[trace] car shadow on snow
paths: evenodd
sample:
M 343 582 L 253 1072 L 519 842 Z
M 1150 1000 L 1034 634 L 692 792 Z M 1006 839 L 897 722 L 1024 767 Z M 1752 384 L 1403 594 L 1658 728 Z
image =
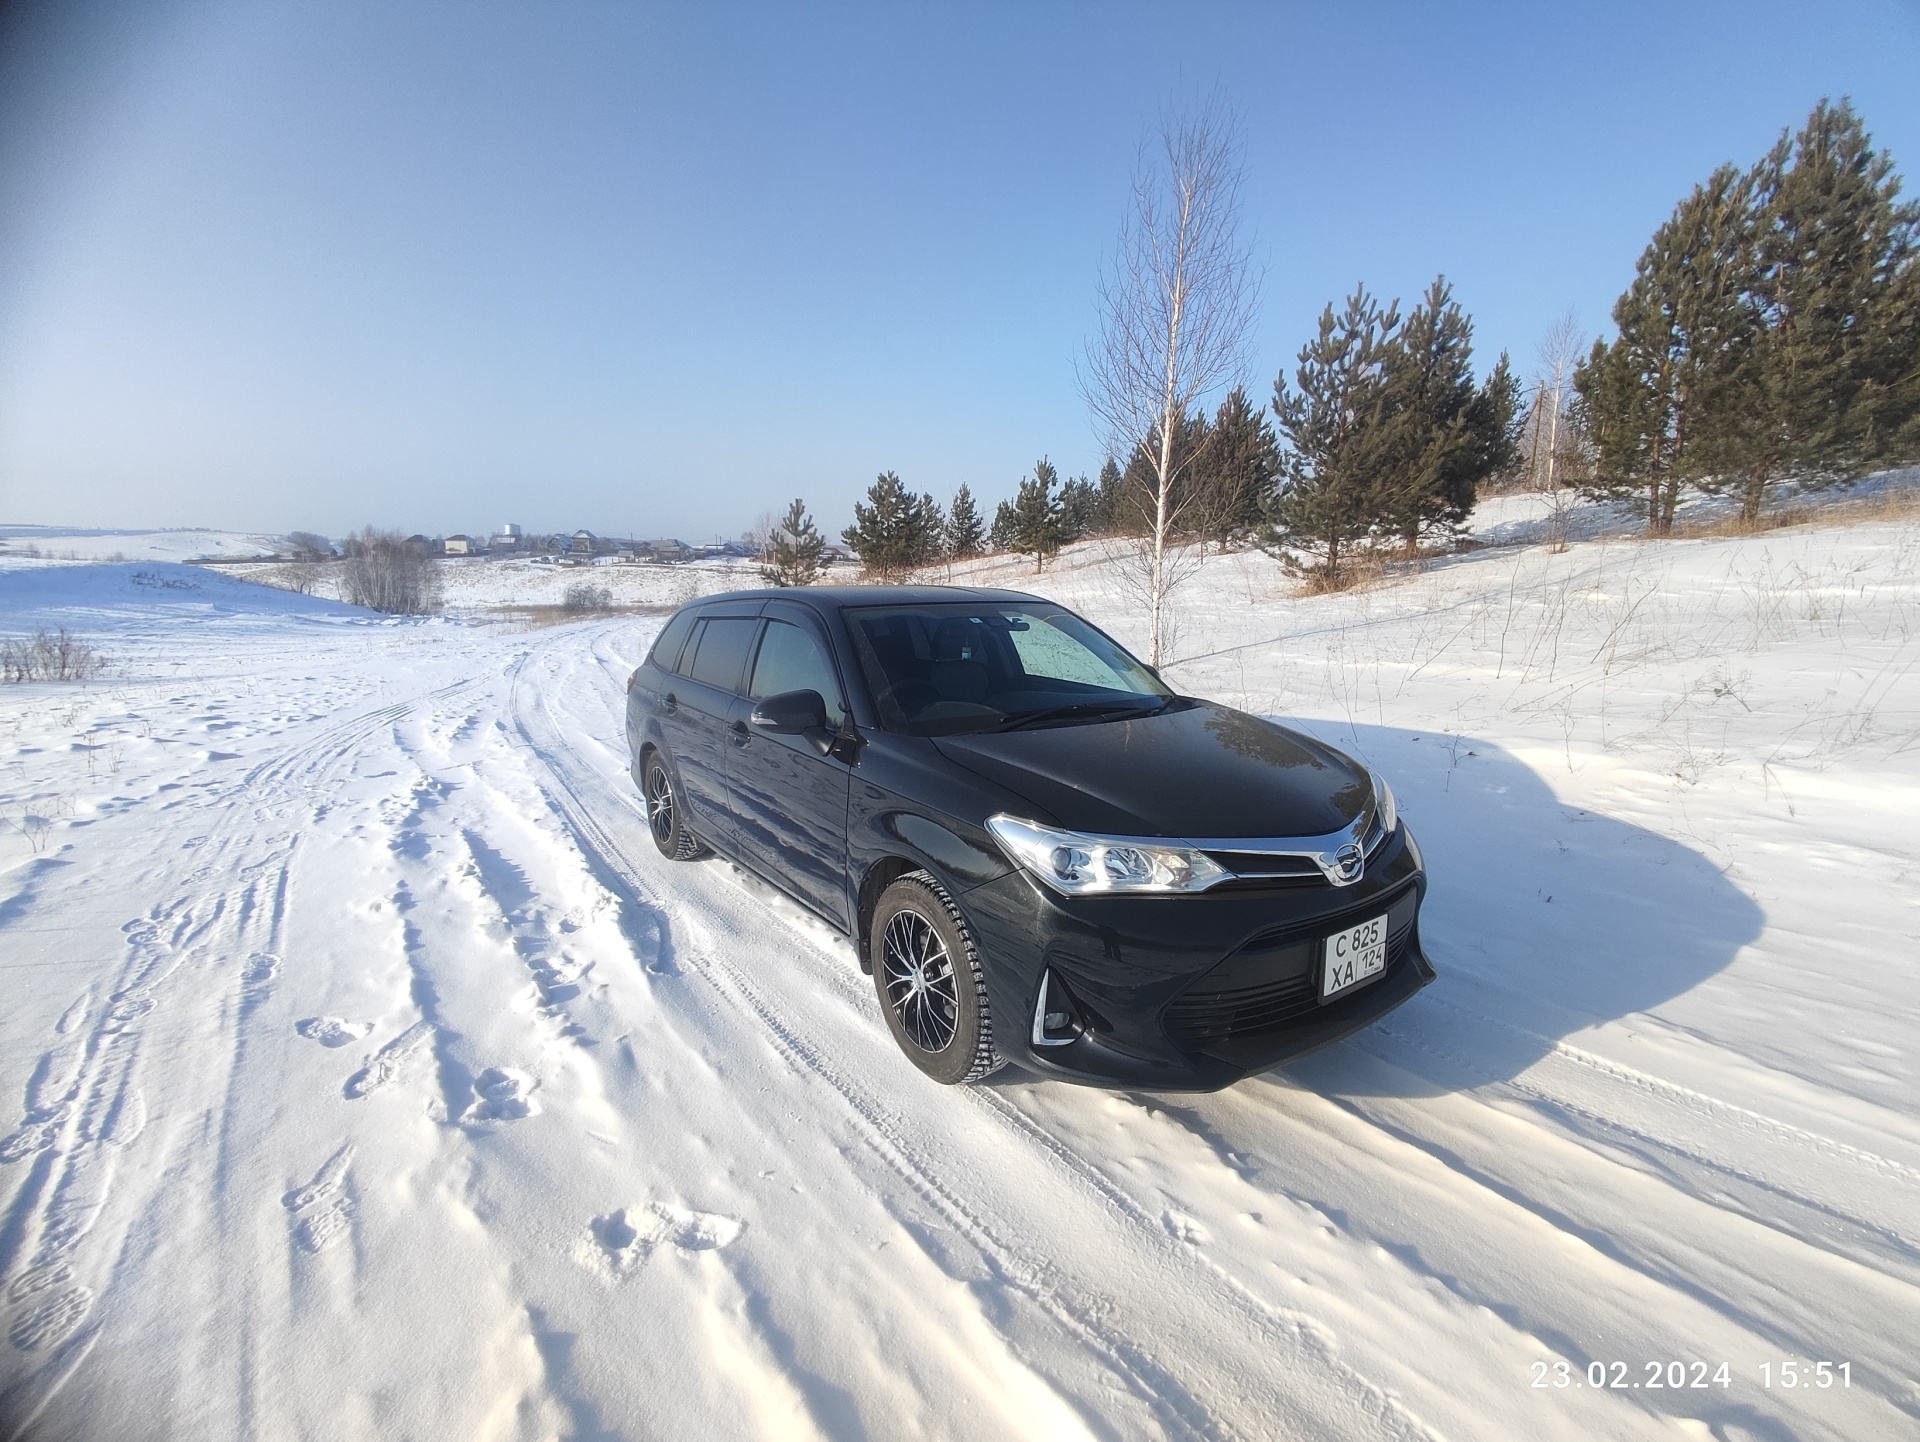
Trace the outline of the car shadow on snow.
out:
M 1317 727 L 1316 734 L 1363 759 L 1388 779 L 1425 858 L 1430 886 L 1420 921 L 1423 944 L 1440 976 L 1403 1006 L 1356 1036 L 1275 1070 L 1319 1092 L 1341 1095 L 1431 1095 L 1513 1077 L 1545 1056 L 1560 1039 L 1598 1024 L 1657 1009 L 1726 968 L 1762 931 L 1765 913 L 1702 853 L 1636 825 L 1559 800 L 1547 778 L 1513 755 L 1485 741 L 1382 727 Z

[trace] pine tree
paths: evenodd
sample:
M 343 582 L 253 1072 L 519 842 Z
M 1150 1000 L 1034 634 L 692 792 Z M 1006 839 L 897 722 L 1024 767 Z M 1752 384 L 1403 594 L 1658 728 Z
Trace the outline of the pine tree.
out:
M 1002 552 L 1013 549 L 1015 530 L 1013 507 L 1010 501 L 1003 500 L 997 504 L 989 535 L 989 545 L 994 552 Z
M 1872 321 L 1878 365 L 1874 385 L 1880 396 L 1874 449 L 1882 463 L 1897 465 L 1920 460 L 1920 256 L 1909 254 L 1873 310 Z
M 867 504 L 855 503 L 855 523 L 842 531 L 846 543 L 858 553 L 867 572 L 888 577 L 919 564 L 926 558 L 926 521 L 921 500 L 909 493 L 896 473 L 889 471 L 881 474 L 867 492 Z
M 1914 289 L 1920 208 L 1897 203 L 1900 182 L 1889 156 L 1877 151 L 1850 104 L 1821 101 L 1797 136 L 1785 136 L 1748 176 L 1753 199 L 1753 324 L 1743 364 L 1724 391 L 1724 414 L 1717 416 L 1715 456 L 1727 473 L 1718 480 L 1741 495 L 1743 517 L 1758 520 L 1770 483 L 1787 475 L 1804 485 L 1823 485 L 1914 454 L 1899 438 L 1920 400 L 1920 347 L 1901 295 Z
M 1466 413 L 1476 394 L 1471 371 L 1470 326 L 1442 278 L 1436 278 L 1420 303 L 1415 305 L 1386 349 L 1386 443 L 1384 467 L 1375 478 L 1377 516 L 1383 529 L 1398 536 L 1409 555 L 1417 551 L 1420 534 L 1449 510 L 1442 489 L 1454 458 L 1468 443 Z
M 1060 499 L 1054 490 L 1057 480 L 1056 470 L 1044 456 L 1035 466 L 1033 475 L 1022 480 L 1010 510 L 1009 541 L 1011 550 L 1035 556 L 1037 572 L 1058 551 L 1064 540 L 1064 519 Z
M 1439 519 L 1444 526 L 1459 527 L 1469 516 L 1483 487 L 1519 464 L 1521 457 L 1520 437 L 1526 421 L 1521 402 L 1521 385 L 1504 350 L 1492 370 L 1476 391 L 1465 415 L 1467 440 L 1441 478 Z
M 1169 539 L 1192 534 L 1195 475 L 1205 465 L 1210 451 L 1211 427 L 1205 416 L 1198 413 L 1176 419 L 1172 441 L 1163 454 L 1157 429 L 1135 451 L 1121 479 L 1120 494 L 1111 515 L 1110 528 L 1115 535 L 1150 536 L 1158 513 L 1160 484 L 1158 468 L 1164 455 L 1171 467 L 1165 489 L 1165 504 Z
M 1397 304 L 1384 309 L 1360 286 L 1337 315 L 1330 303 L 1320 318 L 1317 335 L 1299 353 L 1294 387 L 1289 387 L 1284 373 L 1276 379 L 1273 405 L 1284 444 L 1279 483 L 1265 506 L 1266 521 L 1257 538 L 1264 548 L 1276 551 L 1302 550 L 1315 555 L 1321 583 L 1330 589 L 1343 584 L 1342 556 L 1370 534 L 1376 522 L 1374 481 L 1385 460 L 1388 351 L 1399 324 Z
M 1416 553 L 1422 533 L 1435 528 L 1454 529 L 1469 516 L 1482 483 L 1517 460 L 1518 388 L 1504 353 L 1485 383 L 1476 387 L 1471 368 L 1471 321 L 1456 303 L 1444 278 L 1439 276 L 1407 317 L 1389 346 L 1387 364 L 1389 442 L 1385 466 L 1375 482 L 1380 494 L 1375 506 L 1382 529 L 1397 536 L 1408 554 Z
M 1217 410 L 1206 449 L 1195 464 L 1190 485 L 1192 500 L 1187 519 L 1190 532 L 1223 548 L 1232 540 L 1252 533 L 1262 521 L 1261 505 L 1272 489 L 1279 471 L 1278 444 L 1263 410 L 1254 408 L 1242 387 L 1235 386 Z
M 937 500 L 929 493 L 922 493 L 914 503 L 908 531 L 906 550 L 909 569 L 932 564 L 946 556 L 945 537 L 946 517 Z
M 1097 510 L 1097 525 L 1092 534 L 1106 536 L 1120 533 L 1120 518 L 1123 512 L 1126 480 L 1113 458 L 1109 455 L 1104 462 L 1096 483 L 1099 499 Z
M 1067 481 L 1061 486 L 1060 496 L 1063 542 L 1068 543 L 1096 533 L 1100 530 L 1102 494 L 1096 486 L 1082 476 Z
M 1733 442 L 1728 430 L 1737 408 L 1726 403 L 1742 367 L 1751 364 L 1753 253 L 1750 178 L 1725 165 L 1685 200 L 1658 230 L 1637 264 L 1635 279 L 1613 308 L 1618 337 L 1609 345 L 1601 341 L 1575 377 L 1585 421 L 1594 442 L 1596 465 L 1591 491 L 1605 497 L 1644 493 L 1649 530 L 1669 534 L 1681 486 L 1709 478 L 1724 467 Z
M 1683 484 L 1736 493 L 1747 520 L 1757 521 L 1771 485 L 1785 478 L 1816 486 L 1920 456 L 1920 210 L 1898 202 L 1900 180 L 1848 104 L 1821 101 L 1798 134 L 1783 137 L 1749 172 L 1724 165 L 1677 208 L 1642 256 L 1634 283 L 1615 306 L 1617 340 L 1597 347 L 1575 380 L 1596 463 L 1590 489 L 1602 494 L 1645 493 L 1650 530 L 1665 533 Z
M 796 498 L 770 537 L 769 554 L 770 564 L 761 568 L 760 575 L 769 585 L 781 587 L 810 585 L 820 571 L 824 543 L 802 499 Z
M 981 554 L 985 545 L 985 535 L 982 520 L 968 486 L 962 482 L 947 513 L 945 532 L 945 555 L 956 560 L 972 558 Z

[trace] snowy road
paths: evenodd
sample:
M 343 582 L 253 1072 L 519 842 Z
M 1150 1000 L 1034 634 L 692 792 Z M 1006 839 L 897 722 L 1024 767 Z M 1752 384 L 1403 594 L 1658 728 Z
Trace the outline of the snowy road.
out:
M 291 613 L 121 633 L 141 672 L 65 717 L 51 692 L 13 703 L 11 802 L 68 796 L 67 822 L 0 874 L 0 976 L 11 977 L 0 1082 L 22 1110 L 0 1146 L 1 1434 L 35 1437 L 1612 1437 L 1891 1438 L 1920 1430 L 1920 1125 L 1893 1060 L 1855 1087 L 1739 1037 L 1770 1001 L 1743 971 L 1782 947 L 1886 950 L 1906 902 L 1855 912 L 1866 937 L 1797 933 L 1682 837 L 1563 799 L 1513 749 L 1391 725 L 1353 727 L 1373 757 L 1385 753 L 1436 875 L 1430 944 L 1444 979 L 1376 1028 L 1294 1068 L 1206 1097 L 1100 1094 L 1004 1072 L 978 1089 L 935 1088 L 896 1053 L 847 942 L 725 863 L 668 864 L 653 851 L 621 749 L 621 684 L 658 622 L 614 621 L 540 632 L 350 624 Z M 1905 972 L 1884 1034 L 1845 983 L 1829 989 L 1869 1053 L 1912 1022 Z M 1847 1363 L 1846 1386 L 1810 1384 L 1820 1362 Z

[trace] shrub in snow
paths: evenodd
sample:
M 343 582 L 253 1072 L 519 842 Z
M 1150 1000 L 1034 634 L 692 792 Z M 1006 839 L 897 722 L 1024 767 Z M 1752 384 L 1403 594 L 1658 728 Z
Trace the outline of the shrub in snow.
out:
M 70 635 L 64 627 L 52 632 L 42 629 L 30 638 L 22 640 L 8 639 L 0 643 L 0 678 L 9 683 L 45 680 L 60 681 L 84 681 L 96 677 L 104 668 L 104 660 L 90 644 Z
M 612 609 L 613 602 L 611 589 L 607 587 L 597 587 L 583 582 L 569 585 L 564 594 L 562 605 L 565 611 L 604 611 Z

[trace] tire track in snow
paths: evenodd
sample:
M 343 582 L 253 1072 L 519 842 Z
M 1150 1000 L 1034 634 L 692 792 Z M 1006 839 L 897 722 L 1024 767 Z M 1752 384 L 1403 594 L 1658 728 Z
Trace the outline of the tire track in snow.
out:
M 1472 1266 L 1473 1245 L 1456 1248 L 1452 1265 L 1437 1265 L 1423 1254 L 1435 1239 L 1425 1217 L 1412 1225 L 1294 1189 L 1299 1157 L 1313 1154 L 1291 1142 L 1300 1119 L 1282 1113 L 1256 1089 L 1176 1105 L 1157 1098 L 1138 1098 L 1195 1137 L 1243 1181 L 1266 1195 L 1314 1210 L 1360 1242 L 1384 1249 L 1415 1273 L 1496 1317 L 1580 1370 L 1595 1360 L 1617 1360 L 1620 1324 L 1646 1327 L 1654 1355 L 1668 1314 L 1700 1309 L 1681 1334 L 1697 1342 L 1719 1323 L 1726 1329 L 1725 1355 L 1756 1347 L 1760 1355 L 1798 1355 L 1839 1348 L 1853 1360 L 1853 1398 L 1863 1407 L 1870 1398 L 1914 1417 L 1920 1413 L 1896 1349 L 1882 1335 L 1845 1344 L 1818 1306 L 1795 1298 L 1796 1283 L 1807 1282 L 1811 1298 L 1832 1291 L 1834 1271 L 1796 1273 L 1714 1230 L 1703 1234 L 1684 1211 L 1648 1210 L 1616 1198 L 1612 1208 L 1588 1200 L 1611 1195 L 1610 1176 L 1646 1177 L 1601 1151 L 1582 1164 L 1603 1169 L 1557 1201 L 1536 1191 L 1541 1180 L 1561 1181 L 1558 1166 L 1521 1147 L 1530 1163 L 1517 1169 L 1501 1165 L 1516 1149 L 1505 1135 L 1483 1156 L 1446 1138 L 1445 1128 L 1367 1100 L 1363 1084 L 1353 1098 L 1302 1086 L 1296 1094 L 1328 1105 L 1359 1128 L 1444 1168 L 1484 1199 L 1453 1202 L 1453 1209 L 1483 1229 L 1507 1210 L 1548 1227 L 1619 1270 L 1628 1283 L 1619 1296 L 1634 1297 L 1633 1283 L 1645 1284 L 1656 1299 L 1636 1318 L 1630 1306 L 1612 1327 L 1566 1298 L 1557 1309 L 1544 1305 L 1537 1274 L 1503 1265 Z M 1683 1393 L 1632 1391 L 1600 1395 L 1660 1415 L 1686 1415 L 1699 1401 Z M 1858 1280 L 1877 1289 L 1883 1309 L 1904 1295 L 1906 1316 L 1920 1313 L 1909 1284 L 1877 1267 Z M 1843 1274 L 1857 1264 L 1842 1252 L 1808 1245 L 1805 1256 L 1815 1268 L 1838 1261 Z M 1688 1200 L 1725 1212 L 1726 1199 L 1688 1194 Z M 1560 1135 L 1559 1140 L 1592 1152 L 1590 1137 Z M 1247 1142 L 1262 1122 L 1283 1129 Z M 1353 1143 L 1327 1130 L 1330 1144 L 1347 1149 Z M 1782 1406 L 1810 1403 L 1810 1395 L 1779 1399 Z M 1321 1185 L 1341 1185 L 1322 1165 Z M 1740 1212 L 1743 1222 L 1767 1222 Z
M 119 1151 L 134 1144 L 147 1126 L 147 1105 L 137 1077 L 148 1030 L 173 989 L 167 984 L 183 969 L 196 971 L 256 946 L 276 946 L 285 903 L 287 850 L 251 854 L 245 816 L 238 814 L 194 851 L 187 886 L 172 899 L 122 928 L 127 954 L 112 989 L 96 1009 L 87 995 L 70 1007 L 57 1026 L 75 1030 L 93 1016 L 92 1029 L 78 1042 L 60 1042 L 45 1055 L 28 1087 L 26 1120 L 0 1147 L 0 1156 L 16 1161 L 35 1155 L 37 1163 L 0 1221 L 0 1273 L 7 1303 L 17 1308 L 6 1328 L 16 1359 L 0 1368 L 0 1414 L 31 1423 L 85 1358 L 101 1331 L 95 1301 L 109 1289 L 135 1206 L 113 1201 Z M 271 984 L 270 951 L 254 951 L 251 963 L 230 969 L 241 1015 Z M 224 870 L 231 851 L 234 884 L 209 892 L 195 887 Z
M 1422 1002 L 1449 1011 L 1471 1025 L 1490 1027 L 1521 1037 L 1544 1054 L 1518 1075 L 1498 1076 L 1440 1041 L 1419 1017 L 1386 1019 L 1374 1028 L 1378 1035 L 1482 1079 L 1481 1089 L 1511 1096 L 1557 1117 L 1570 1134 L 1627 1141 L 1672 1159 L 1671 1172 L 1702 1172 L 1717 1182 L 1688 1188 L 1697 1199 L 1774 1226 L 1801 1242 L 1879 1269 L 1892 1262 L 1912 1281 L 1920 1275 L 1920 1236 L 1895 1222 L 1920 1183 L 1920 1171 L 1899 1162 L 1483 1014 L 1441 995 Z M 1742 1206 L 1725 1188 L 1735 1183 L 1750 1203 Z M 1727 1132 L 1737 1132 L 1739 1145 L 1726 1144 Z
M 247 1022 L 275 990 L 296 832 L 282 819 L 288 806 L 307 801 L 372 736 L 424 703 L 467 691 L 484 682 L 467 679 L 348 718 L 292 740 L 199 803 L 216 812 L 207 832 L 156 867 L 156 883 L 172 896 L 123 928 L 127 954 L 109 992 L 96 1007 L 89 992 L 69 1007 L 28 1083 L 22 1122 L 0 1142 L 0 1165 L 31 1161 L 31 1170 L 0 1219 L 0 1306 L 10 1350 L 0 1357 L 0 1415 L 30 1426 L 89 1354 L 104 1324 L 95 1302 L 109 1291 L 140 1198 L 114 1198 L 118 1151 L 133 1145 L 147 1126 L 147 1102 L 137 1079 L 148 1033 L 162 1015 L 175 973 L 213 968 L 227 981 L 224 992 L 183 1000 L 184 1007 L 207 1001 L 227 1016 L 229 1086 L 246 1044 Z M 215 1179 L 227 1171 L 225 1127 L 235 1100 L 230 1094 L 213 1108 L 221 1120 L 223 1147 L 211 1166 Z M 334 1235 L 332 1209 L 308 1219 L 307 1239 L 322 1244 Z M 66 1039 L 92 1016 L 94 1025 L 83 1037 Z M 185 1186 L 176 1176 L 158 1184 Z

